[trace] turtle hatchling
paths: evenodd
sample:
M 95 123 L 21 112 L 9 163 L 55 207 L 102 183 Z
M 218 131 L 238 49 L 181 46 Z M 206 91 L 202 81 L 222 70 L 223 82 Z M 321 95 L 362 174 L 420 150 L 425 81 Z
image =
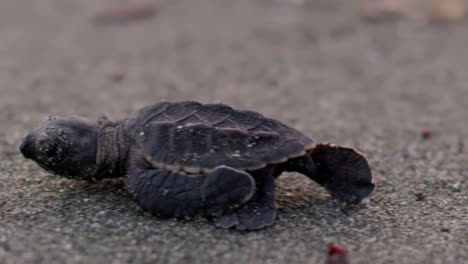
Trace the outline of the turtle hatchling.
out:
M 104 116 L 93 122 L 80 116 L 50 118 L 23 139 L 20 149 L 24 157 L 34 160 L 39 166 L 52 173 L 73 179 L 94 180 L 125 176 L 126 188 L 142 209 L 157 216 L 182 218 L 196 216 L 201 216 L 211 220 L 219 227 L 243 230 L 256 230 L 273 224 L 277 213 L 275 198 L 275 179 L 284 172 L 298 172 L 310 178 L 328 190 L 332 197 L 346 203 L 357 204 L 370 195 L 374 188 L 370 167 L 365 157 L 351 148 L 325 144 L 317 144 L 310 138 L 281 122 L 251 111 L 237 110 L 223 104 L 203 104 L 191 101 L 154 103 L 139 110 L 133 116 L 114 122 Z

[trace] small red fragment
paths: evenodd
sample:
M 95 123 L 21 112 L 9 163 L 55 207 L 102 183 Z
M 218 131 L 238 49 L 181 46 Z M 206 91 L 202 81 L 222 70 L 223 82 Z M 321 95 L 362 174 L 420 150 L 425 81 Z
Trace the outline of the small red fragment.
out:
M 134 5 L 130 6 L 122 7 L 102 11 L 96 14 L 94 21 L 99 24 L 106 24 L 127 23 L 132 22 L 137 20 L 141 20 L 149 18 L 155 15 L 157 10 L 155 6 L 151 5 Z
M 350 264 L 347 251 L 344 249 L 334 245 L 335 244 L 331 243 L 328 246 L 328 251 L 327 255 L 326 264 Z
M 378 22 L 396 19 L 402 16 L 404 12 L 404 7 L 400 0 L 380 0 L 378 1 L 374 1 L 363 4 L 361 11 L 361 16 L 366 20 L 370 22 Z
M 421 130 L 420 134 L 422 139 L 425 139 L 426 140 L 432 137 L 433 136 L 433 132 L 431 130 L 427 129 L 422 129 L 424 130 Z

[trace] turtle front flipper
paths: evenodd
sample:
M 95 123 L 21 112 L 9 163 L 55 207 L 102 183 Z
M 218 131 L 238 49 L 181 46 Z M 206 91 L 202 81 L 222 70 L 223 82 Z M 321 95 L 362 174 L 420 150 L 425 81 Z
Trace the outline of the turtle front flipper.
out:
M 255 189 L 255 184 L 252 178 L 248 173 L 225 166 L 219 166 L 210 173 L 197 175 L 191 175 L 176 171 L 165 170 L 153 168 L 135 167 L 130 168 L 127 175 L 127 188 L 141 207 L 154 215 L 166 217 L 181 217 L 201 215 L 206 216 L 220 213 L 226 210 L 237 207 L 251 198 Z
M 375 186 L 372 182 L 372 176 L 370 168 L 366 159 L 363 155 L 354 150 L 355 149 L 325 144 L 318 144 L 309 154 L 315 164 L 315 172 L 307 175 L 326 188 L 331 194 L 337 200 L 352 204 L 357 204 L 370 195 L 373 191 Z
M 213 217 L 213 222 L 218 226 L 224 228 L 235 228 L 239 230 L 257 230 L 271 225 L 274 223 L 277 213 L 277 206 L 275 200 L 275 188 L 273 172 L 274 172 L 274 167 L 268 167 L 261 170 L 251 172 L 254 178 L 257 189 L 253 197 L 239 208 L 225 214 Z

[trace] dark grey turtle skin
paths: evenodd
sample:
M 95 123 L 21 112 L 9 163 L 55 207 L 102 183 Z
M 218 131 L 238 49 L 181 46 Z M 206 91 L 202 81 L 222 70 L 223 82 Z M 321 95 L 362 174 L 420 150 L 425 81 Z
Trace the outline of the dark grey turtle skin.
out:
M 157 216 L 170 217 L 181 217 L 202 216 L 212 220 L 219 227 L 246 230 L 259 229 L 273 224 L 277 213 L 275 198 L 275 178 L 285 171 L 300 172 L 325 187 L 336 200 L 356 205 L 371 194 L 374 188 L 371 171 L 365 157 L 353 149 L 325 144 L 315 144 L 313 140 L 285 124 L 252 111 L 241 111 L 222 104 L 203 104 L 191 101 L 176 102 L 172 103 L 163 101 L 144 107 L 131 117 L 113 122 L 102 116 L 96 123 L 81 117 L 51 118 L 25 137 L 20 147 L 22 154 L 48 171 L 68 178 L 90 180 L 125 176 L 127 189 L 142 208 Z

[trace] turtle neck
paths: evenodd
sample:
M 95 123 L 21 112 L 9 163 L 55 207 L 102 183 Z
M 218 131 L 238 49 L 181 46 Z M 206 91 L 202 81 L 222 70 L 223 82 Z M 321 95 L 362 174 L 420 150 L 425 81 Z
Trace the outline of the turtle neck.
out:
M 115 122 L 108 121 L 101 125 L 99 131 L 97 141 L 97 150 L 96 161 L 99 168 L 96 174 L 96 178 L 117 177 L 121 177 L 125 175 L 126 171 L 126 165 L 129 149 L 129 139 L 123 129 L 123 120 Z

